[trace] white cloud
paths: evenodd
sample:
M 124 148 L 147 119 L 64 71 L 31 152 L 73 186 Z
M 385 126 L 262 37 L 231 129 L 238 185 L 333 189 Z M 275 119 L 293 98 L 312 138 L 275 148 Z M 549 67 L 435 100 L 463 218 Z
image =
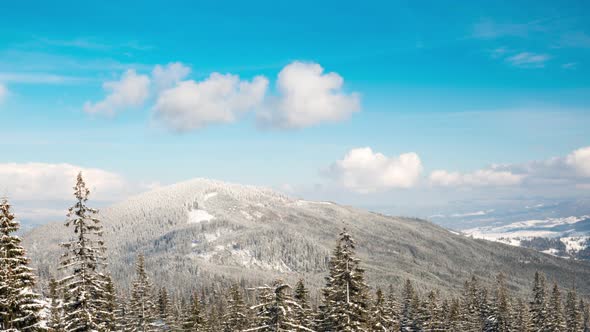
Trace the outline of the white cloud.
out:
M 111 172 L 99 169 L 82 167 L 65 163 L 61 164 L 39 163 L 0 163 L 0 194 L 8 196 L 12 200 L 69 200 L 73 198 L 73 187 L 78 172 L 82 171 L 86 182 L 91 191 L 91 198 L 110 201 L 121 197 L 121 194 L 129 190 L 129 184 L 120 176 Z
M 237 75 L 213 73 L 206 80 L 198 82 L 191 80 L 179 82 L 175 87 L 162 91 L 158 96 L 154 110 L 155 116 L 164 122 L 166 126 L 178 131 L 186 131 L 198 129 L 210 124 L 221 123 L 229 123 L 235 121 L 239 115 L 254 108 L 262 103 L 268 86 L 268 80 L 262 76 L 257 76 L 251 81 L 240 80 Z
M 540 21 L 535 21 L 524 23 L 501 23 L 489 19 L 485 19 L 475 23 L 473 30 L 473 37 L 483 39 L 493 39 L 507 36 L 514 37 L 526 37 L 535 32 L 539 32 L 545 30 Z
M 5 100 L 8 94 L 8 90 L 5 85 L 4 85 L 0 83 L 0 104 Z
M 590 177 L 590 146 L 578 149 L 569 154 L 565 159 L 567 164 L 575 169 L 575 170 L 580 176 Z
M 353 113 L 360 110 L 360 99 L 357 93 L 347 94 L 342 91 L 343 78 L 335 72 L 323 73 L 324 69 L 318 64 L 312 63 L 293 62 L 282 69 L 278 76 L 277 87 L 281 95 L 267 105 L 266 110 L 258 114 L 262 123 L 281 128 L 300 128 L 312 126 L 324 122 L 336 122 L 350 118 Z
M 7 82 L 26 84 L 46 84 L 50 85 L 59 84 L 77 84 L 90 81 L 88 78 L 54 74 L 49 73 L 35 72 L 0 72 L 0 81 Z
M 133 70 L 127 70 L 118 81 L 111 81 L 103 83 L 103 89 L 111 93 L 103 100 L 96 103 L 86 102 L 84 106 L 85 112 L 93 114 L 100 113 L 110 115 L 124 108 L 133 107 L 137 107 L 143 104 L 149 96 L 150 78 L 146 75 L 139 75 Z
M 422 165 L 419 156 L 415 153 L 404 153 L 397 157 L 388 157 L 380 153 L 374 153 L 370 147 L 352 149 L 345 155 L 343 159 L 337 161 L 330 166 L 328 175 L 332 177 L 343 186 L 356 192 L 363 193 L 367 193 L 394 188 L 409 188 L 415 185 L 419 179 L 422 169 Z
M 429 178 L 432 185 L 439 186 L 508 186 L 520 184 L 524 178 L 524 176 L 519 174 L 514 174 L 508 171 L 503 171 L 492 169 L 482 169 L 471 173 L 449 172 L 445 170 L 436 170 L 431 173 Z
M 515 55 L 506 58 L 506 61 L 514 66 L 526 68 L 539 68 L 544 67 L 546 62 L 552 57 L 546 54 L 539 54 L 527 52 L 522 52 Z
M 165 66 L 156 65 L 152 72 L 152 78 L 155 86 L 158 91 L 161 91 L 173 87 L 178 83 L 187 77 L 191 73 L 191 68 L 186 66 L 179 62 L 173 62 L 175 63 L 170 63 Z

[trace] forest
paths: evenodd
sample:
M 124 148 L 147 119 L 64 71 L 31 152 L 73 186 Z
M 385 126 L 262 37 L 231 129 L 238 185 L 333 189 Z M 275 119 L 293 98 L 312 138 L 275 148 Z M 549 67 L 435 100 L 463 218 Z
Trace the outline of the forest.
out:
M 384 289 L 367 285 L 362 261 L 356 255 L 356 244 L 352 235 L 345 229 L 337 235 L 324 285 L 317 295 L 320 301 L 314 301 L 303 279 L 292 285 L 279 280 L 254 286 L 235 281 L 232 286 L 212 292 L 188 288 L 184 294 L 170 294 L 165 284 L 154 284 L 146 267 L 144 253 L 137 253 L 135 279 L 130 288 L 119 287 L 108 272 L 106 261 L 108 251 L 102 239 L 103 231 L 97 210 L 88 206 L 89 191 L 80 173 L 74 188 L 75 204 L 69 209 L 64 231 L 71 232 L 71 240 L 61 244 L 63 253 L 59 268 L 64 274 L 63 278 L 48 280 L 49 288 L 40 290 L 38 277 L 18 236 L 19 224 L 6 198 L 0 204 L 0 330 L 5 331 L 218 331 L 228 332 L 247 331 L 307 331 L 328 332 L 353 331 L 542 331 L 590 332 L 590 305 L 584 295 L 578 295 L 574 284 L 568 289 L 560 289 L 555 281 L 548 280 L 542 272 L 531 275 L 530 293 L 527 299 L 511 292 L 506 279 L 511 277 L 498 272 L 494 287 L 484 287 L 475 275 L 465 281 L 462 293 L 447 295 L 435 289 L 425 292 L 417 291 L 410 280 Z

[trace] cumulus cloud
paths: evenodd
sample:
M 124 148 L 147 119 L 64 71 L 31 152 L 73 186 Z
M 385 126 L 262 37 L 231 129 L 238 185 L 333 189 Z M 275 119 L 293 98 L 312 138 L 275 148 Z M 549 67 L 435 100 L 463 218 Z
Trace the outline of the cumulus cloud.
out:
M 517 67 L 528 68 L 539 68 L 544 67 L 546 62 L 552 57 L 546 54 L 539 54 L 527 52 L 522 52 L 509 57 L 505 60 L 512 65 Z
M 104 100 L 94 103 L 90 102 L 86 102 L 84 106 L 84 111 L 91 114 L 104 114 L 111 115 L 122 109 L 132 107 L 137 107 L 143 104 L 149 96 L 150 78 L 146 75 L 139 75 L 133 70 L 127 70 L 118 81 L 111 81 L 103 83 L 103 89 L 109 93 Z
M 0 83 L 0 105 L 3 102 L 8 94 L 8 90 L 7 90 L 6 86 Z
M 566 164 L 574 168 L 577 173 L 578 174 L 585 177 L 590 177 L 590 146 L 588 147 L 581 148 L 574 151 L 567 156 L 565 160 Z
M 120 175 L 104 170 L 93 168 L 87 168 L 65 163 L 61 164 L 39 163 L 0 163 L 0 194 L 7 196 L 11 199 L 20 200 L 69 200 L 73 198 L 73 187 L 77 174 L 81 171 L 91 191 L 91 198 L 101 200 L 113 200 L 129 189 L 129 185 Z
M 198 129 L 210 124 L 233 122 L 241 114 L 254 108 L 262 103 L 268 86 L 268 80 L 262 76 L 257 76 L 252 81 L 241 80 L 237 75 L 213 73 L 205 80 L 198 82 L 191 80 L 179 82 L 175 87 L 162 91 L 157 98 L 156 104 L 154 108 L 154 115 L 168 127 L 181 132 Z
M 471 173 L 449 172 L 445 170 L 436 170 L 431 173 L 429 179 L 431 184 L 438 186 L 508 186 L 520 184 L 524 178 L 524 176 L 519 174 L 514 174 L 509 171 L 504 171 L 492 169 L 482 169 Z
M 178 83 L 184 79 L 190 74 L 191 70 L 190 68 L 179 62 L 174 62 L 164 66 L 156 65 L 152 72 L 152 77 L 156 90 L 161 91 L 173 87 Z
M 344 158 L 333 163 L 328 170 L 328 175 L 333 178 L 341 185 L 353 191 L 360 193 L 367 193 L 395 188 L 409 188 L 415 185 L 418 181 L 423 168 L 419 156 L 415 153 L 405 153 L 395 157 L 388 157 L 380 153 L 374 151 L 369 147 L 351 149 L 344 157 Z
M 277 85 L 280 96 L 269 103 L 264 111 L 259 112 L 258 116 L 263 124 L 281 128 L 303 128 L 326 122 L 336 122 L 350 118 L 353 113 L 360 110 L 360 99 L 357 93 L 346 94 L 342 90 L 344 79 L 335 72 L 324 73 L 324 69 L 318 64 L 314 63 L 293 62 L 282 69 L 278 76 Z

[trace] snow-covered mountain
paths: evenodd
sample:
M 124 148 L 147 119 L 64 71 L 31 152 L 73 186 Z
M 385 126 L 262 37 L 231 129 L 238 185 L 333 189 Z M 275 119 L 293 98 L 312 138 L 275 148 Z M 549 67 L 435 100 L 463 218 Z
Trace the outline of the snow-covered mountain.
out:
M 464 233 L 475 238 L 479 238 L 506 243 L 511 245 L 532 248 L 548 254 L 569 258 L 590 260 L 590 215 L 555 218 L 537 219 L 513 222 L 508 224 L 482 226 L 464 230 Z
M 172 287 L 208 286 L 213 279 L 217 282 L 237 278 L 249 283 L 259 283 L 277 277 L 289 280 L 305 277 L 311 286 L 320 287 L 326 274 L 328 260 L 338 234 L 345 226 L 357 240 L 359 255 L 367 272 L 369 282 L 374 285 L 401 284 L 405 278 L 413 279 L 419 289 L 436 287 L 442 290 L 459 290 L 472 273 L 478 275 L 484 283 L 492 284 L 494 275 L 501 270 L 510 276 L 511 287 L 518 291 L 528 291 L 530 280 L 536 269 L 543 271 L 566 286 L 570 284 L 572 273 L 576 274 L 578 289 L 590 295 L 590 265 L 583 262 L 562 259 L 530 250 L 471 238 L 452 232 L 424 220 L 392 217 L 326 202 L 315 202 L 292 198 L 266 189 L 202 179 L 196 179 L 142 194 L 103 210 L 100 215 L 105 225 L 105 238 L 109 253 L 109 267 L 119 284 L 128 285 L 133 276 L 136 254 L 145 252 L 148 270 L 157 283 L 166 283 Z M 73 235 L 71 230 L 58 223 L 51 223 L 34 229 L 25 236 L 25 244 L 34 263 L 42 274 L 55 274 L 60 251 L 58 243 Z

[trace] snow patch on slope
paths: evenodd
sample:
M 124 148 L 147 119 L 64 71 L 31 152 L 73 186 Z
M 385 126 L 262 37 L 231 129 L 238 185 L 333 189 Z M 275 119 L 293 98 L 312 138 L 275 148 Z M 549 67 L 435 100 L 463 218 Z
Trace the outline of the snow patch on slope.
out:
M 215 216 L 214 216 L 210 214 L 206 211 L 201 209 L 193 209 L 195 210 L 190 210 L 188 214 L 188 221 L 186 221 L 190 224 L 195 224 L 208 221 L 215 219 Z

